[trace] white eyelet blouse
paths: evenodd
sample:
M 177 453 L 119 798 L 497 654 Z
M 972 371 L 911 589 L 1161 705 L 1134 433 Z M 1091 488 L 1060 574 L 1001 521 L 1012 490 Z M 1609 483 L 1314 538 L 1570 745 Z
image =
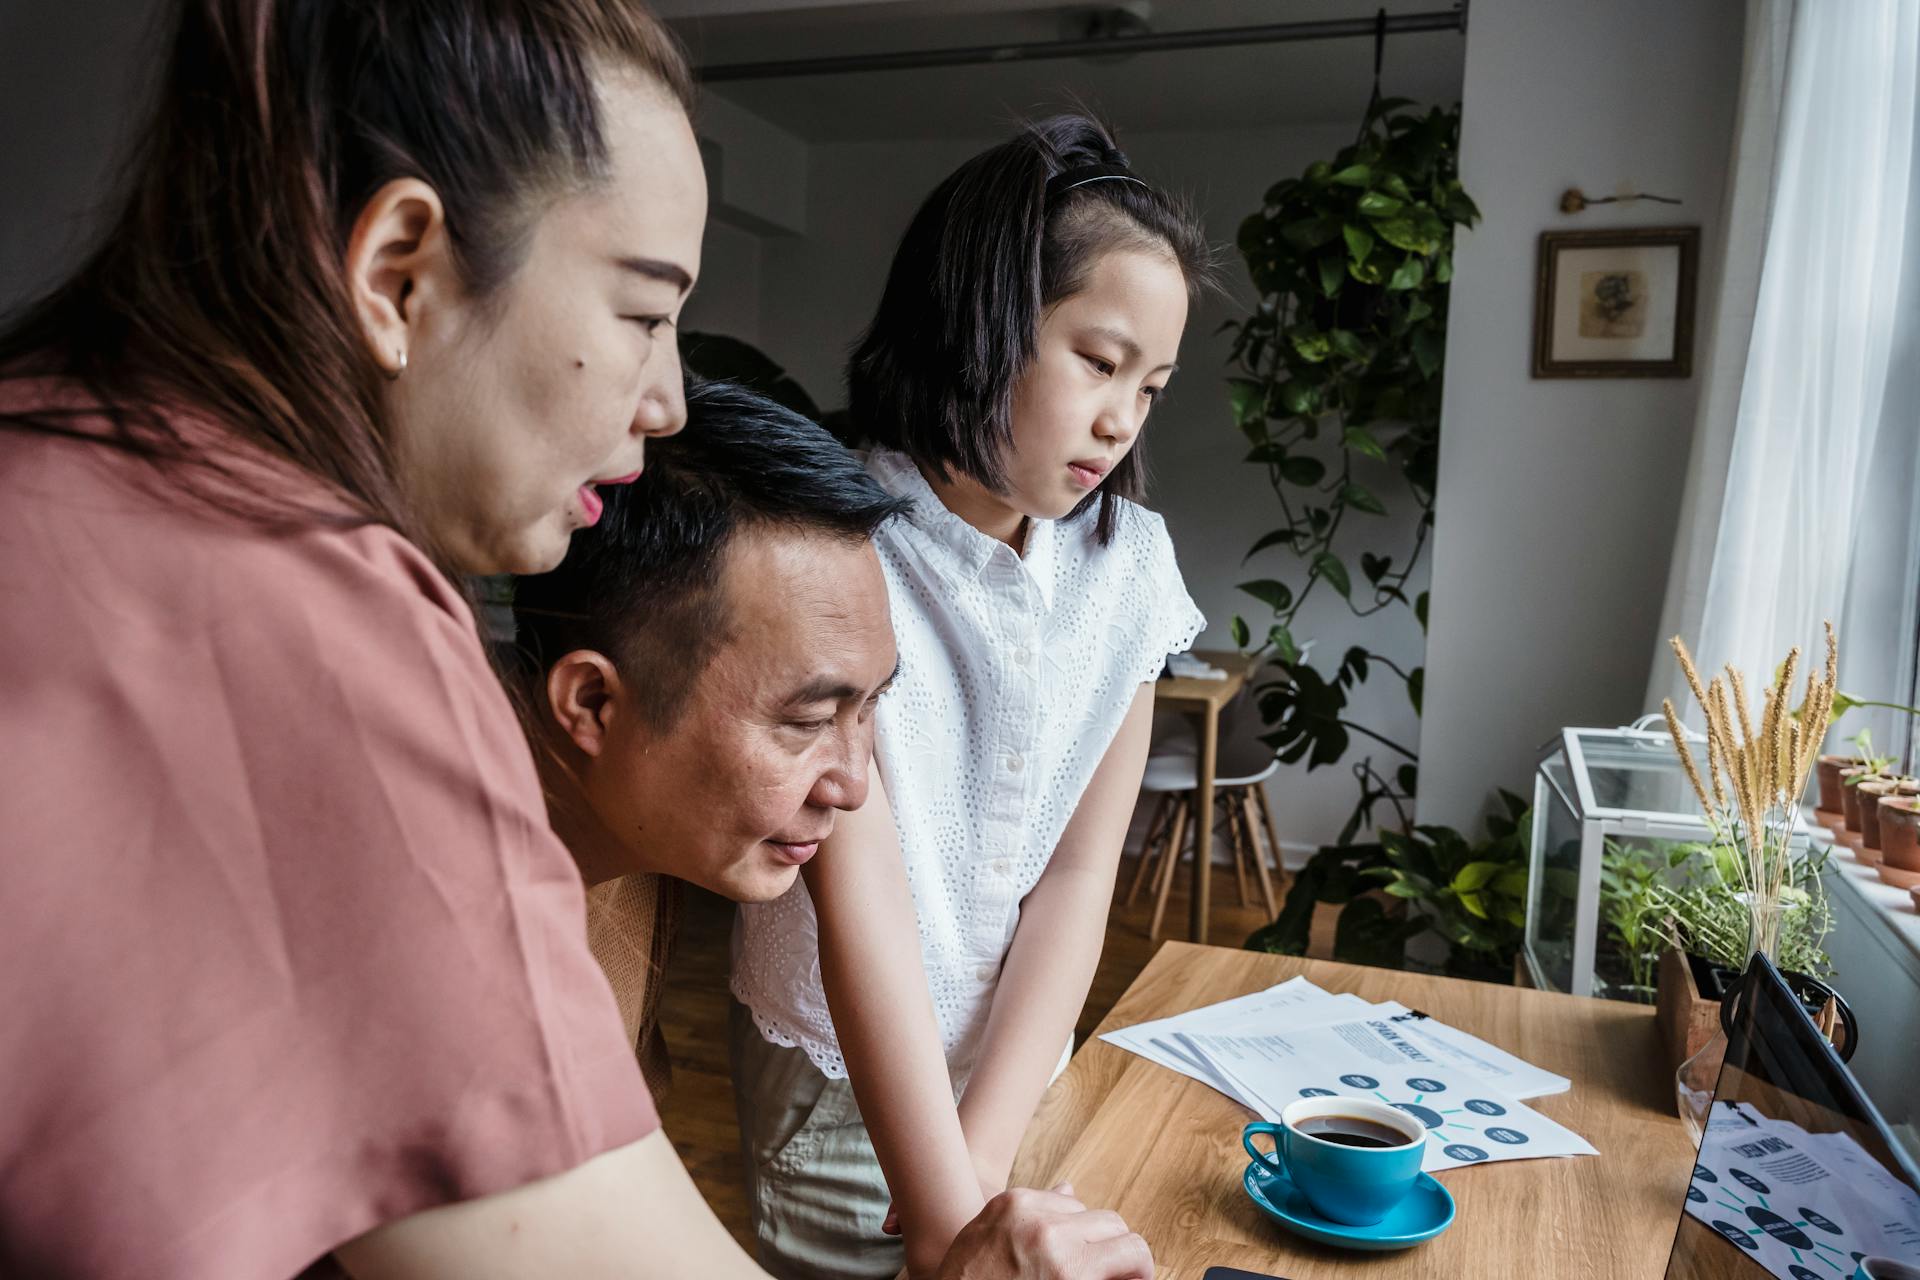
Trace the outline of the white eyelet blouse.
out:
M 878 449 L 868 459 L 868 470 L 889 492 L 914 500 L 913 512 L 882 527 L 875 542 L 887 579 L 901 673 L 876 710 L 876 758 L 893 809 L 918 920 L 925 969 L 955 1088 L 968 1077 L 1023 898 L 1035 885 L 1141 684 L 1156 678 L 1168 654 L 1185 650 L 1206 623 L 1185 589 L 1162 518 L 1125 502 L 1109 546 L 1095 541 L 1093 516 L 1070 522 L 1030 521 L 1024 558 L 949 512 L 905 455 Z M 827 1077 L 846 1075 L 821 983 L 815 912 L 803 882 L 769 904 L 742 905 L 734 926 L 732 990 L 770 1043 L 800 1047 Z

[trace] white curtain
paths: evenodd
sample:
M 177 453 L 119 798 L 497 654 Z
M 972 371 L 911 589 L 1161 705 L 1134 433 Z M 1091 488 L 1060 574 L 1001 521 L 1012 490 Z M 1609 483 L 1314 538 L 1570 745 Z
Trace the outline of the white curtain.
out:
M 1916 71 L 1920 42 L 1920 0 L 1804 0 L 1792 8 L 1758 288 L 1731 427 L 1725 395 L 1706 387 L 1662 635 L 1651 682 L 1656 698 L 1673 687 L 1665 636 L 1679 631 L 1710 668 L 1731 662 L 1757 684 L 1794 643 L 1816 652 L 1822 619 L 1842 620 L 1850 565 L 1866 515 L 1896 343 L 1908 331 L 1897 323 L 1910 236 Z M 1750 182 L 1729 222 L 1735 233 L 1754 217 Z M 1738 313 L 1718 320 L 1716 342 L 1737 343 Z M 1749 64 L 1742 113 L 1754 106 L 1755 68 Z M 1702 589 L 1700 563 L 1706 529 L 1713 530 Z M 1710 380 L 1726 351 L 1709 352 Z M 1761 4 L 1762 22 L 1779 7 Z M 1912 420 L 1890 425 L 1911 432 Z

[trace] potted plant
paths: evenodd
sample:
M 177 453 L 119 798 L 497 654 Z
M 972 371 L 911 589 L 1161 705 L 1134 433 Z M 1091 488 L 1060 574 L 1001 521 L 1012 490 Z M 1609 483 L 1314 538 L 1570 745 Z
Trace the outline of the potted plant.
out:
M 1826 964 L 1817 939 L 1825 934 L 1825 900 L 1818 895 L 1818 867 L 1793 849 L 1800 802 L 1830 723 L 1837 686 L 1837 638 L 1830 623 L 1825 627 L 1826 659 L 1821 675 L 1809 673 L 1800 706 L 1791 706 L 1800 651 L 1792 648 L 1755 714 L 1741 673 L 1731 666 L 1705 685 L 1682 639 L 1670 640 L 1690 689 L 1706 718 L 1707 772 L 1702 775 L 1671 699 L 1662 706 L 1680 761 L 1700 803 L 1709 830 L 1707 874 L 1674 898 L 1674 942 L 1733 972 L 1744 971 L 1753 952 L 1765 953 L 1784 969 Z M 1716 1020 L 1711 1039 L 1676 1071 L 1676 1097 L 1682 1117 L 1698 1137 L 1725 1049 Z M 1811 950 L 1790 950 L 1811 936 Z M 1712 983 L 1697 995 L 1713 1000 Z

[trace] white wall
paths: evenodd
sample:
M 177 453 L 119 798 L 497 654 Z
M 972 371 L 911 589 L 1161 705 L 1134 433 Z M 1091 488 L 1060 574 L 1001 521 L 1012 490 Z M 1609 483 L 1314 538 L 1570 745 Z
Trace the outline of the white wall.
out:
M 1240 563 L 1247 548 L 1276 522 L 1274 499 L 1259 469 L 1242 462 L 1247 447 L 1225 412 L 1223 385 L 1229 338 L 1215 333 L 1222 321 L 1243 312 L 1253 296 L 1232 243 L 1240 219 L 1257 208 L 1266 187 L 1352 140 L 1349 125 L 1127 135 L 1122 118 L 1122 141 L 1142 174 L 1190 194 L 1206 215 L 1210 238 L 1221 246 L 1231 297 L 1207 301 L 1191 316 L 1172 393 L 1157 410 L 1146 440 L 1152 475 L 1152 504 L 1166 516 L 1191 593 L 1211 622 L 1199 647 L 1232 648 L 1227 624 L 1237 611 L 1256 624 L 1263 607 L 1234 588 L 1254 576 L 1301 577 L 1277 551 L 1248 567 Z M 960 162 L 998 139 L 985 131 L 977 138 L 933 141 L 812 145 L 805 236 L 769 236 L 761 242 L 758 307 L 762 347 L 825 405 L 844 404 L 843 367 L 847 352 L 870 317 L 899 236 L 923 196 Z M 1303 850 L 1333 838 L 1350 809 L 1356 787 L 1344 766 L 1307 773 L 1296 767 L 1284 769 L 1269 787 L 1282 840 Z M 1301 619 L 1300 633 L 1322 637 L 1313 658 L 1329 671 L 1349 643 L 1365 642 L 1409 667 L 1422 661 L 1422 636 L 1407 610 L 1358 624 L 1331 598 L 1315 603 Z M 1355 698 L 1355 717 L 1412 746 L 1419 726 L 1397 680 L 1378 674 Z M 711 275 L 689 307 L 689 326 L 706 327 L 711 313 L 742 308 Z M 1380 550 L 1394 550 L 1396 521 L 1380 521 Z M 1396 490 L 1383 478 L 1373 486 L 1384 495 Z M 710 242 L 707 261 L 717 263 L 720 246 Z M 1383 749 L 1382 763 L 1398 763 Z
M 1734 0 L 1475 0 L 1465 60 L 1462 179 L 1486 217 L 1458 246 L 1447 363 L 1428 662 L 1421 815 L 1424 821 L 1472 827 L 1494 785 L 1525 790 L 1538 746 L 1565 724 L 1622 724 L 1641 714 L 1688 453 L 1698 380 L 1531 380 L 1529 373 L 1536 237 L 1544 229 L 1692 223 L 1702 225 L 1701 305 L 1709 304 L 1741 46 L 1741 5 Z M 1560 191 L 1575 185 L 1593 195 L 1614 194 L 1619 185 L 1683 199 L 1684 205 L 1613 205 L 1569 217 L 1556 212 Z

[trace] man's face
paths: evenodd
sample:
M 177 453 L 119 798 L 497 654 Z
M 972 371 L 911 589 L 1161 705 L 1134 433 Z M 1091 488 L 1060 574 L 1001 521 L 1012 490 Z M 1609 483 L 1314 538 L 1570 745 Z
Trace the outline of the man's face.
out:
M 751 528 L 734 537 L 722 564 L 724 635 L 670 728 L 655 732 L 626 694 L 618 695 L 603 748 L 584 769 L 585 796 L 600 820 L 632 857 L 634 867 L 679 876 L 736 901 L 766 901 L 783 893 L 833 829 L 837 811 L 857 809 L 866 799 L 875 704 L 893 676 L 897 660 L 883 573 L 870 543 L 818 534 Z M 622 674 L 623 681 L 645 681 L 642 670 Z

